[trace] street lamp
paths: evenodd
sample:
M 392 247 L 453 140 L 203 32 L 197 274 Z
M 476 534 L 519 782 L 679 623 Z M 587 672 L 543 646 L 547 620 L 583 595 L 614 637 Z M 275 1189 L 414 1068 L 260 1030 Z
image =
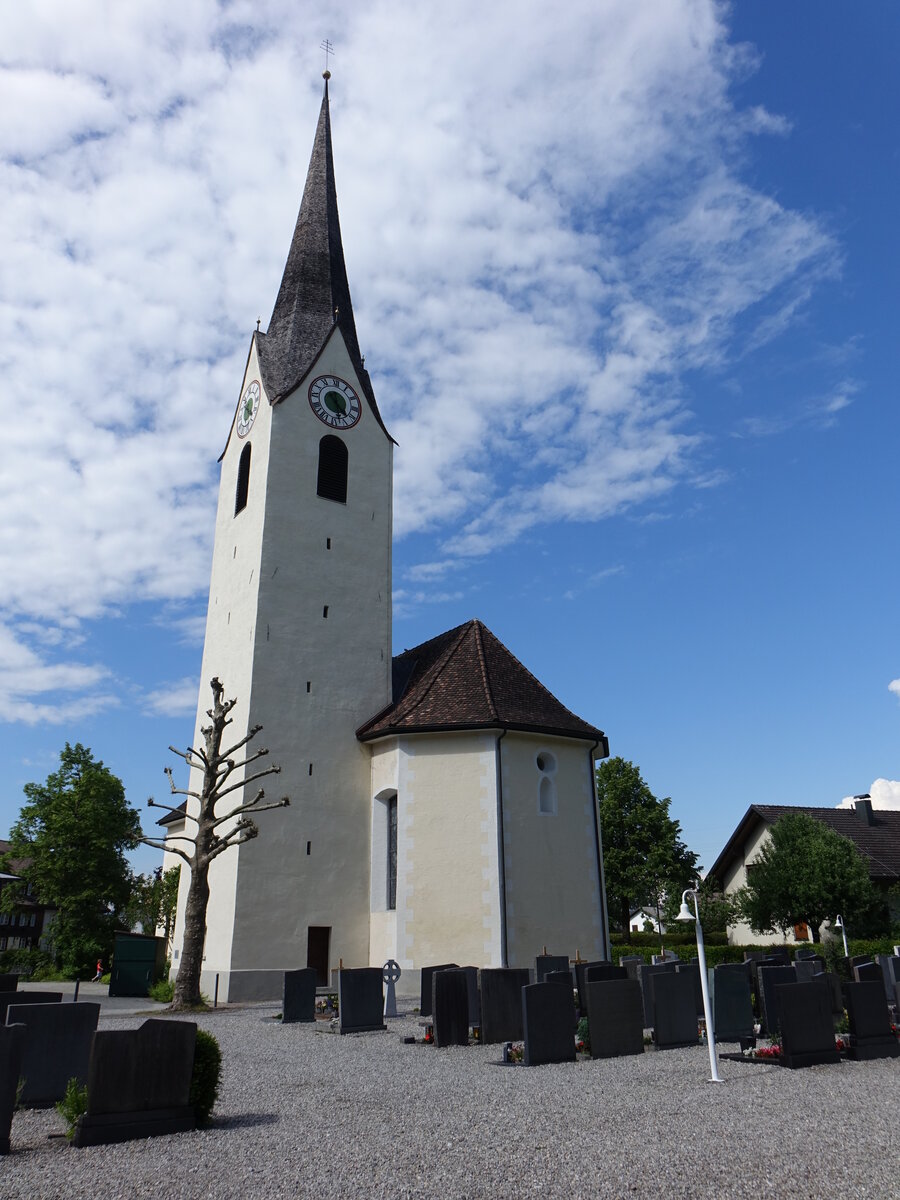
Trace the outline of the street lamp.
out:
M 723 1082 L 718 1073 L 715 1043 L 714 1025 L 709 996 L 707 970 L 702 928 L 699 916 L 698 893 L 695 889 L 686 889 L 683 893 L 681 907 L 676 919 L 680 921 L 695 921 L 696 936 L 699 969 L 711 1072 L 710 1082 Z M 694 911 L 692 915 L 687 903 L 688 895 L 693 898 Z
M 846 931 L 841 915 L 839 913 L 836 917 L 833 928 L 841 930 L 843 940 L 844 956 L 849 959 L 849 952 Z

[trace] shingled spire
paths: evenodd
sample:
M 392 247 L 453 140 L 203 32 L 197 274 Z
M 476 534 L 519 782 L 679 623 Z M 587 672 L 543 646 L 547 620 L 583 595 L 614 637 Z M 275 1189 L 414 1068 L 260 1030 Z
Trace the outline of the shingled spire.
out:
M 275 306 L 266 335 L 258 335 L 259 355 L 267 393 L 275 403 L 302 381 L 335 324 L 339 326 L 352 361 L 376 412 L 374 397 L 361 361 L 343 253 L 334 174 L 329 105 L 328 72 L 302 201 Z

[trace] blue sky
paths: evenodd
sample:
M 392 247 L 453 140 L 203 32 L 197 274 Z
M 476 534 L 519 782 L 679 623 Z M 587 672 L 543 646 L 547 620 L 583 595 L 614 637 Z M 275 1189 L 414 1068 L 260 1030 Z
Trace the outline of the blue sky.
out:
M 477 615 L 571 708 L 608 732 L 612 752 L 636 762 L 708 867 L 751 802 L 834 805 L 884 779 L 877 793 L 900 805 L 897 521 L 898 95 L 896 5 L 577 2 L 549 14 L 541 4 L 372 3 L 363 16 L 349 4 L 187 3 L 167 13 L 43 0 L 9 18 L 0 68 L 0 165 L 4 194 L 0 288 L 7 401 L 0 619 L 0 837 L 17 816 L 24 782 L 45 778 L 65 740 L 87 743 L 124 781 L 132 804 L 164 796 L 168 744 L 185 745 L 193 732 L 219 455 L 232 415 L 251 329 L 271 312 L 305 175 L 321 90 L 320 37 L 334 41 L 332 108 L 339 202 L 360 340 L 386 421 L 396 439 L 395 652 Z

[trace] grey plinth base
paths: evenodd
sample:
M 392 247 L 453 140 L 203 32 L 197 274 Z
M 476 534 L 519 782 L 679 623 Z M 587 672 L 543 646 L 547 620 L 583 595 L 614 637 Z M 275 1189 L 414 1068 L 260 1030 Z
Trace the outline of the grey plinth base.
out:
M 345 1028 L 339 1028 L 340 1035 L 372 1032 L 383 1031 L 387 1031 L 387 1026 L 383 1023 L 379 1024 L 375 1024 Z
M 895 1036 L 891 1034 L 883 1037 L 859 1038 L 850 1044 L 846 1051 L 848 1059 L 859 1061 L 868 1061 L 880 1058 L 900 1056 L 900 1044 Z
M 196 1127 L 195 1111 L 192 1105 L 176 1108 L 149 1110 L 141 1112 L 89 1115 L 85 1114 L 78 1119 L 72 1144 L 77 1147 L 81 1147 L 122 1142 L 154 1136 L 191 1131 Z

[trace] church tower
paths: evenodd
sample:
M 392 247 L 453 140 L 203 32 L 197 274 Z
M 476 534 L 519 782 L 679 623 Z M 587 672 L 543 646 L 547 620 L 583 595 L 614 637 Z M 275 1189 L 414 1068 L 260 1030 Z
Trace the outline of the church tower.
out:
M 356 738 L 356 729 L 391 701 L 392 440 L 384 426 L 359 349 L 341 241 L 334 174 L 327 74 L 305 190 L 268 331 L 254 333 L 234 415 L 223 453 L 195 746 L 210 703 L 209 679 L 219 676 L 229 697 L 237 697 L 228 745 L 238 741 L 256 724 L 264 727 L 250 749 L 263 744 L 282 771 L 266 780 L 268 799 L 289 795 L 292 805 L 259 816 L 260 837 L 220 855 L 212 867 L 202 987 L 210 994 L 217 974 L 220 998 L 236 1000 L 278 996 L 285 968 L 314 965 L 322 983 L 341 958 L 352 967 L 369 963 L 370 882 L 361 865 L 369 862 L 371 754 Z M 172 966 L 177 970 L 181 935 L 179 918 Z M 188 886 L 183 877 L 179 917 Z

